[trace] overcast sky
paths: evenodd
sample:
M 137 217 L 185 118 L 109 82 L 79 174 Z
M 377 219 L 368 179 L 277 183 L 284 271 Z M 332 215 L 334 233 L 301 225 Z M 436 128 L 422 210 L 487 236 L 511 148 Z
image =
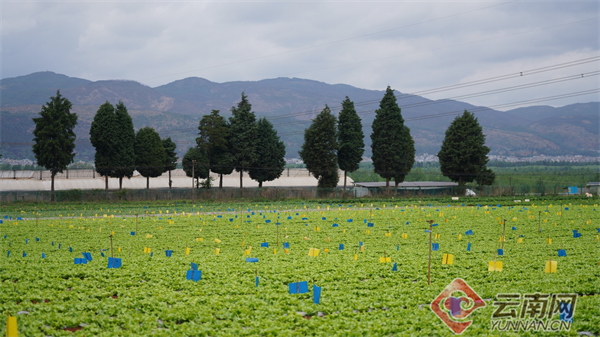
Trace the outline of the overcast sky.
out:
M 130 79 L 154 87 L 187 77 L 201 77 L 215 82 L 250 81 L 279 77 L 299 77 L 333 84 L 342 83 L 361 88 L 383 90 L 388 85 L 401 92 L 409 93 L 529 70 L 599 56 L 599 6 L 597 1 L 428 1 L 187 1 L 1 1 L 1 78 L 13 77 L 46 70 L 91 80 Z M 424 95 L 436 99 L 538 82 L 586 73 L 585 78 L 498 94 L 459 99 L 473 104 L 489 106 L 598 89 L 600 76 L 586 75 L 599 70 L 598 59 L 588 63 L 473 87 Z M 597 93 L 538 103 L 559 106 L 576 102 L 599 101 Z

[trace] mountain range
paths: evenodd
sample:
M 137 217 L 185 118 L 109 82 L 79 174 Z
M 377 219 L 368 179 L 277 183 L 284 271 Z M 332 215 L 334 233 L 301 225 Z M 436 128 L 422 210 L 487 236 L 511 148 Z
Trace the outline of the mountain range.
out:
M 229 118 L 231 107 L 239 102 L 242 91 L 246 94 L 257 116 L 266 117 L 272 122 L 286 145 L 288 158 L 295 158 L 303 142 L 303 130 L 310 125 L 310 121 L 327 105 L 337 114 L 346 95 L 353 100 L 363 123 L 366 147 L 365 156 L 370 156 L 371 123 L 385 90 L 366 90 L 343 84 L 332 84 L 297 78 L 279 78 L 256 81 L 241 81 L 217 83 L 199 77 L 190 77 L 153 88 L 134 81 L 122 80 L 91 81 L 46 71 L 0 80 L 0 139 L 3 156 L 14 159 L 34 158 L 31 149 L 34 125 L 32 119 L 58 90 L 73 103 L 73 112 L 78 114 L 76 160 L 93 161 L 94 149 L 89 142 L 89 127 L 98 107 L 106 101 L 113 103 L 123 101 L 133 119 L 135 130 L 147 126 L 155 128 L 163 138 L 169 136 L 176 142 L 180 156 L 194 143 L 200 118 L 215 108 Z M 598 102 L 573 104 L 557 108 L 549 106 L 530 106 L 503 112 L 453 100 L 430 100 L 420 96 L 403 94 L 396 91 L 398 102 L 415 142 L 417 154 L 429 153 L 434 154 L 439 151 L 446 129 L 455 116 L 465 110 L 473 111 L 482 125 L 491 154 L 510 156 L 555 155 L 598 155 L 600 146 L 600 107 Z

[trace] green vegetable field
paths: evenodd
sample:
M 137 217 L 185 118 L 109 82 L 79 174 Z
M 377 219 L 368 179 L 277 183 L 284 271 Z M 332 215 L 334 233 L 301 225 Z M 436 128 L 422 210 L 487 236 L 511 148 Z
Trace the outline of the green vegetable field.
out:
M 562 203 L 542 199 L 525 202 L 504 199 L 501 204 L 464 206 L 449 200 L 435 204 L 394 202 L 334 203 L 224 204 L 208 206 L 179 204 L 124 208 L 109 204 L 64 208 L 22 206 L 0 215 L 0 310 L 17 318 L 19 336 L 302 336 L 309 335 L 338 336 L 453 336 L 452 332 L 429 306 L 454 278 L 462 278 L 487 304 L 467 317 L 473 321 L 463 335 L 574 335 L 583 332 L 600 335 L 600 210 L 597 199 L 578 199 Z M 536 294 L 577 293 L 578 297 L 570 330 L 557 332 L 528 331 L 504 332 L 491 330 L 491 319 L 497 294 L 502 293 Z M 289 283 L 308 281 L 308 293 L 290 294 Z M 428 283 L 429 234 L 440 249 L 431 252 L 431 284 Z M 196 282 L 185 278 L 194 262 L 202 278 Z M 545 273 L 545 263 L 551 259 L 557 262 L 556 273 Z M 502 261 L 503 271 L 488 271 L 489 261 Z M 121 259 L 121 268 L 107 268 L 110 256 Z M 313 284 L 321 288 L 320 304 L 313 303 Z M 453 264 L 443 264 L 443 254 L 453 254 Z M 310 248 L 320 249 L 317 256 L 309 256 Z M 380 263 L 382 257 L 390 257 L 392 262 Z M 558 257 L 558 249 L 564 249 L 566 256 Z M 2 319 L 0 325 L 4 334 L 6 319 Z M 75 259 L 87 260 L 85 264 L 75 264 Z M 246 262 L 247 258 L 257 258 L 259 262 Z M 91 262 L 82 253 L 90 253 Z M 437 224 L 431 228 L 427 219 Z

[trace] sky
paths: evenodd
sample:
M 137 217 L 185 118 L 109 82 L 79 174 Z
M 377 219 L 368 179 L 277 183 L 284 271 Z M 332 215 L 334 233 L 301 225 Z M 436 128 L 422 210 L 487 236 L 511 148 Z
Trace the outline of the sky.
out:
M 333 84 L 342 83 L 365 89 L 384 90 L 388 85 L 403 93 L 420 93 L 430 99 L 450 98 L 503 110 L 537 104 L 557 106 L 580 102 L 599 101 L 599 3 L 593 0 L 583 1 L 279 1 L 3 1 L 1 5 L 0 78 L 14 77 L 46 70 L 91 80 L 129 79 L 154 87 L 188 77 L 201 77 L 214 82 L 249 81 L 280 77 L 297 77 Z M 457 89 L 431 92 L 427 90 L 513 74 L 525 75 Z M 507 88 L 514 89 L 506 92 L 480 93 Z M 577 96 L 554 99 L 569 94 Z M 559 70 L 550 67 L 562 64 Z M 545 71 L 531 71 L 546 67 Z

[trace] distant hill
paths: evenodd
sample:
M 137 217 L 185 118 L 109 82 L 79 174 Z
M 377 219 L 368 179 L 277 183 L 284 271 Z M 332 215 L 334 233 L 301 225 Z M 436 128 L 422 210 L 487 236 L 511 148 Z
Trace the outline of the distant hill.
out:
M 3 154 L 10 158 L 33 158 L 28 142 L 32 139 L 33 123 L 31 119 L 58 89 L 73 103 L 73 111 L 79 115 L 79 123 L 76 128 L 78 160 L 92 160 L 94 151 L 89 142 L 89 128 L 97 108 L 106 101 L 113 103 L 124 102 L 133 118 L 135 129 L 150 125 L 158 130 L 162 137 L 171 136 L 178 145 L 180 156 L 194 143 L 199 119 L 213 109 L 218 109 L 226 116 L 230 116 L 230 110 L 240 99 L 241 93 L 245 91 L 258 117 L 265 116 L 273 122 L 287 148 L 287 157 L 296 157 L 303 140 L 303 131 L 327 103 L 337 114 L 341 102 L 347 96 L 354 101 L 364 126 L 366 149 L 365 155 L 370 156 L 370 142 L 371 126 L 384 91 L 362 89 L 343 84 L 332 84 L 296 78 L 279 78 L 256 81 L 240 81 L 217 83 L 193 76 L 153 88 L 134 81 L 118 80 L 90 81 L 49 72 L 39 72 L 28 75 L 0 80 L 0 138 Z M 561 107 L 533 106 L 504 112 L 488 109 L 475 113 L 483 127 L 492 154 L 526 156 L 540 154 L 551 155 L 570 154 L 597 155 L 599 147 L 599 102 L 592 102 Z M 481 108 L 464 102 L 448 100 L 432 101 L 420 96 L 408 95 L 397 92 L 398 102 L 413 136 L 418 153 L 438 153 L 446 129 L 455 116 L 463 111 Z M 445 116 L 418 120 L 414 119 L 441 113 L 451 113 Z

